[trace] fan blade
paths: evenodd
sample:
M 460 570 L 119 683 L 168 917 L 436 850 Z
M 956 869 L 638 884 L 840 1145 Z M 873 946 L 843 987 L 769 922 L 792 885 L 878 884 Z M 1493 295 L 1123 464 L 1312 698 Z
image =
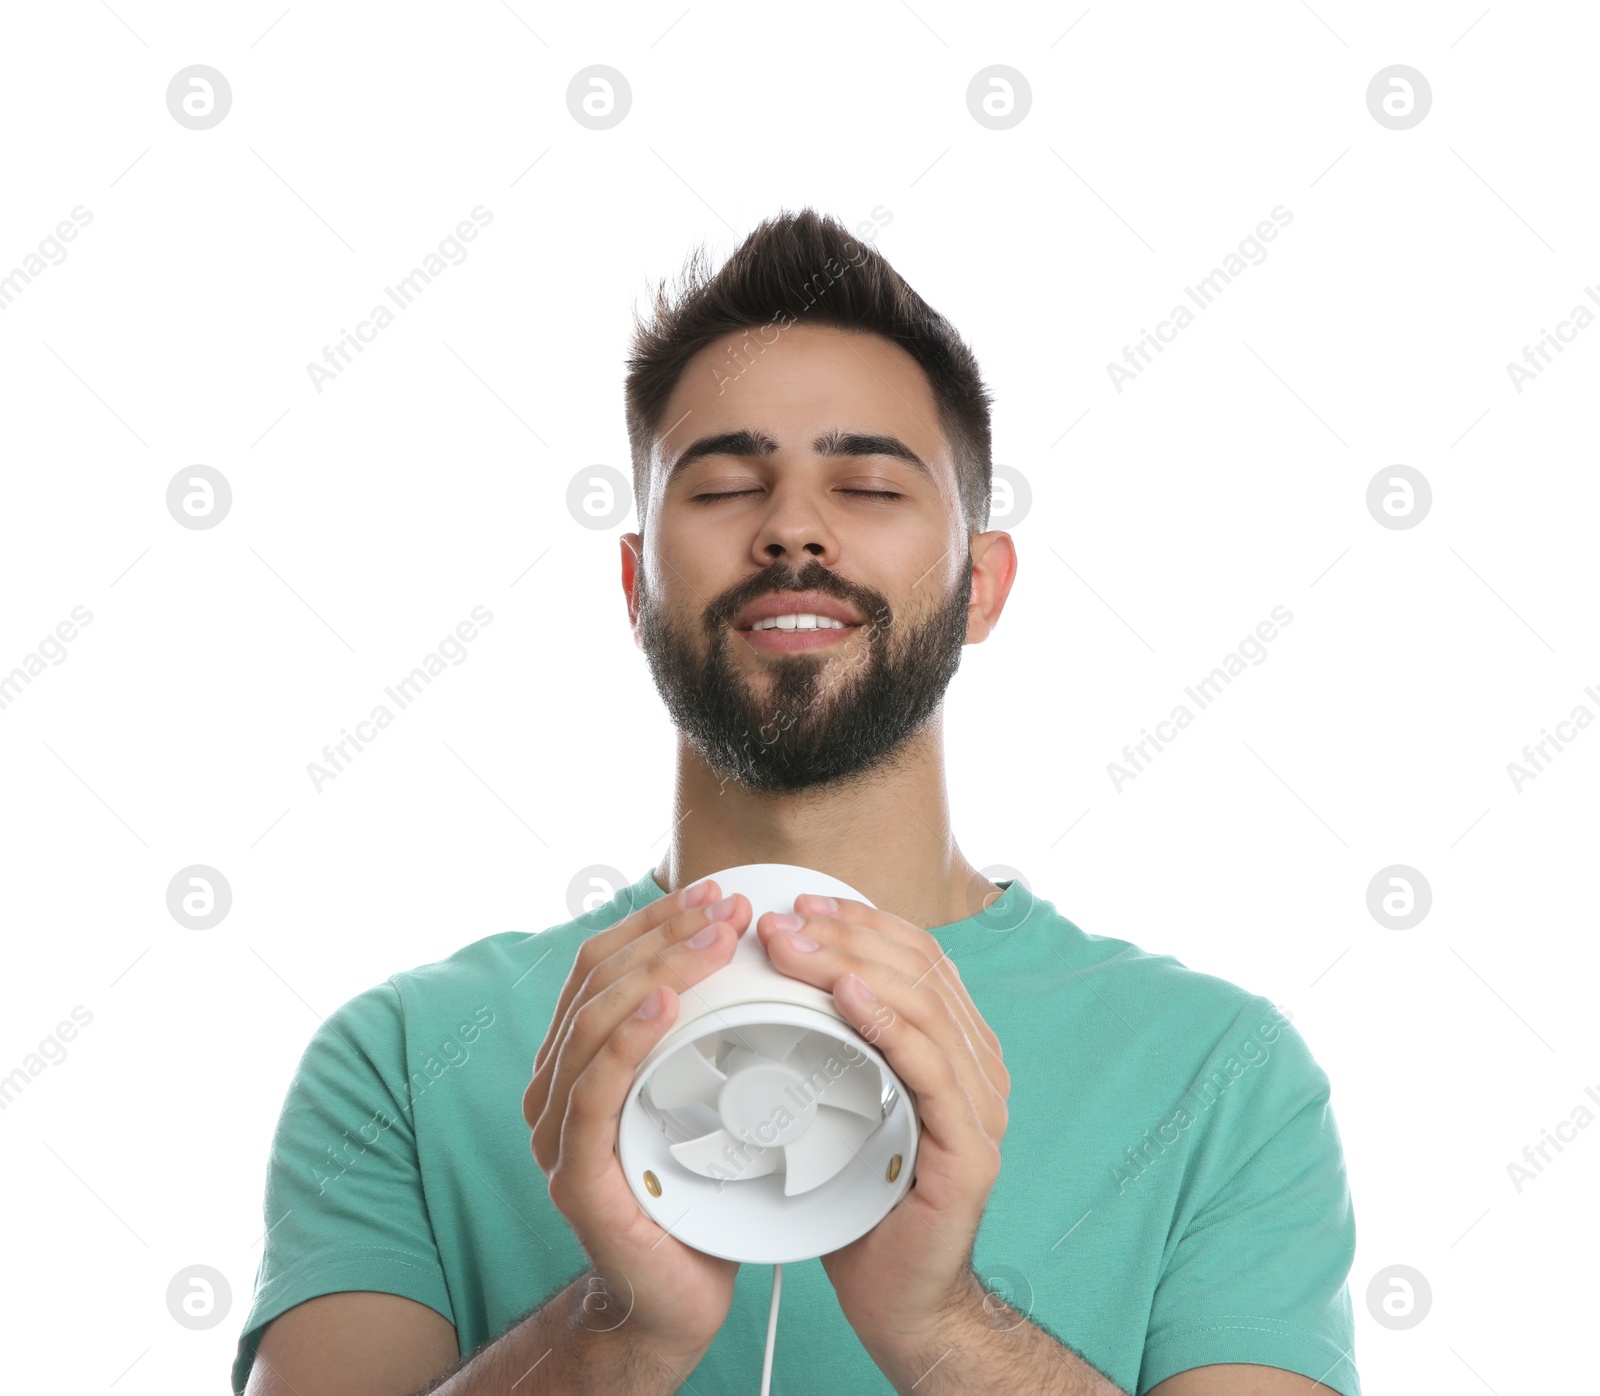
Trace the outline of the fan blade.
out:
M 783 1062 L 800 1040 L 807 1035 L 808 1029 L 777 1024 L 757 1024 L 725 1029 L 724 1035 L 740 1046 L 776 1062 Z
M 799 1138 L 783 1147 L 786 1168 L 785 1195 L 792 1196 L 809 1190 L 829 1180 L 850 1162 L 855 1152 L 875 1130 L 875 1123 L 853 1113 L 819 1105 L 811 1125 Z
M 697 1043 L 690 1043 L 669 1055 L 656 1066 L 649 1081 L 651 1099 L 658 1108 L 669 1109 L 700 1103 L 714 1102 L 726 1076 L 702 1054 Z
M 811 1032 L 800 1044 L 795 1065 L 809 1078 L 802 1089 L 818 1103 L 851 1112 L 877 1123 L 882 1121 L 882 1081 L 879 1070 L 871 1060 L 858 1053 L 853 1063 L 845 1057 L 838 1042 L 822 1033 Z M 836 1076 L 827 1070 L 827 1062 L 834 1057 L 846 1067 Z
M 707 1177 L 729 1179 L 753 1178 L 772 1173 L 777 1167 L 777 1150 L 743 1143 L 723 1127 L 704 1136 L 669 1146 L 671 1154 L 684 1166 Z

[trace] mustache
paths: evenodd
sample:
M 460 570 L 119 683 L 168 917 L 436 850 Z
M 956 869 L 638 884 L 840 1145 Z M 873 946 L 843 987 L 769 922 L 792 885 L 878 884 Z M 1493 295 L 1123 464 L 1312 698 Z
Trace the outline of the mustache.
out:
M 881 625 L 888 621 L 889 611 L 886 601 L 875 591 L 853 587 L 815 559 L 799 569 L 774 564 L 733 587 L 708 607 L 705 616 L 706 629 L 716 634 L 747 606 L 760 597 L 773 593 L 815 591 L 850 605 L 873 623 Z

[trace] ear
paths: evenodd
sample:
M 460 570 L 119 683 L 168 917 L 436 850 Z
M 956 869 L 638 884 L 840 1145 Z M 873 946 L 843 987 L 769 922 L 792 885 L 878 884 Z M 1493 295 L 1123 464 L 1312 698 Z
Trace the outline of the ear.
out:
M 973 535 L 970 545 L 973 561 L 973 571 L 966 644 L 981 643 L 995 628 L 1016 575 L 1017 553 L 1011 536 L 1001 529 Z
M 630 627 L 633 631 L 636 644 L 640 643 L 638 628 L 637 578 L 642 559 L 643 537 L 637 533 L 624 533 L 620 538 L 621 581 L 626 600 Z

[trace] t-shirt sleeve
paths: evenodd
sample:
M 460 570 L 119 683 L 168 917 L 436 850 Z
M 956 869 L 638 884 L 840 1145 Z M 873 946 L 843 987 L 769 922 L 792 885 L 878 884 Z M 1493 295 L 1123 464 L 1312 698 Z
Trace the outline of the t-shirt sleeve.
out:
M 244 1392 L 262 1328 L 272 1319 L 305 1300 L 328 1293 L 367 1290 L 398 1294 L 428 1306 L 455 1322 L 422 1187 L 407 1066 L 403 1015 L 398 990 L 388 981 L 345 1002 L 315 1031 L 291 1079 L 272 1142 L 265 1185 L 263 1249 L 252 1303 L 239 1340 L 232 1372 L 233 1392 Z
M 1207 1113 L 1210 1126 L 1199 1175 L 1222 1180 L 1201 1197 L 1169 1252 L 1153 1299 L 1137 1390 L 1138 1396 L 1179 1371 L 1212 1364 L 1243 1363 L 1283 1368 L 1304 1375 L 1348 1396 L 1359 1396 L 1348 1276 L 1355 1250 L 1355 1223 L 1342 1148 L 1330 1101 L 1330 1083 L 1299 1033 L 1285 1023 L 1272 1043 L 1255 1042 L 1262 1056 Z

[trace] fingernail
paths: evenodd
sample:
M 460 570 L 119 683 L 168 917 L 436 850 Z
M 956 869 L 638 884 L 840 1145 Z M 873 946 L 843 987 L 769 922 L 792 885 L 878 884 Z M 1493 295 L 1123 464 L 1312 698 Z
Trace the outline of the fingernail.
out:
M 687 909 L 694 906 L 706 896 L 710 888 L 711 884 L 709 880 L 703 880 L 682 889 L 678 895 L 679 905 Z
M 852 973 L 848 977 L 859 994 L 866 1000 L 876 1002 L 877 996 L 860 977 Z
M 706 909 L 708 918 L 713 921 L 724 919 L 731 913 L 735 906 L 734 897 L 730 895 L 723 898 Z
M 706 948 L 712 944 L 717 937 L 717 926 L 713 924 L 705 927 L 688 940 L 687 944 L 691 949 L 698 950 Z
M 647 1019 L 652 1018 L 660 1012 L 662 1005 L 662 992 L 658 986 L 646 999 L 636 1011 L 634 1017 L 641 1019 Z
M 771 923 L 776 930 L 788 932 L 798 930 L 803 923 L 803 917 L 789 913 L 774 913 Z
M 818 943 L 805 935 L 795 932 L 790 935 L 790 942 L 797 951 L 810 952 L 819 949 Z
M 812 910 L 819 914 L 828 915 L 836 913 L 839 909 L 837 900 L 833 897 L 816 894 L 803 894 L 809 903 Z

